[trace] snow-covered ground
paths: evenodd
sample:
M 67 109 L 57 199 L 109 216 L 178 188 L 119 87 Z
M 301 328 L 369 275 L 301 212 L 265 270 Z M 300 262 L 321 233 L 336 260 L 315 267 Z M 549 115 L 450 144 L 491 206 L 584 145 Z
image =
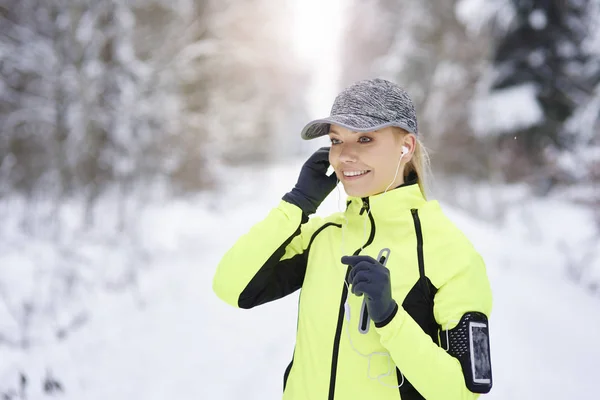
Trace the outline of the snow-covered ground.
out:
M 262 170 L 242 169 L 227 173 L 232 179 L 220 195 L 147 206 L 139 218 L 138 244 L 150 257 L 138 262 L 146 265 L 132 288 L 117 293 L 95 290 L 79 297 L 85 300 L 85 323 L 62 341 L 40 340 L 26 352 L 14 350 L 0 342 L 0 393 L 17 388 L 20 370 L 27 376 L 26 399 L 46 399 L 41 382 L 49 374 L 61 385 L 62 391 L 55 392 L 55 398 L 76 400 L 183 399 L 279 399 L 282 388 L 283 372 L 292 356 L 296 323 L 297 293 L 279 301 L 251 310 L 237 310 L 221 302 L 211 291 L 212 277 L 220 257 L 235 240 L 268 212 L 295 182 L 302 160 L 298 160 L 290 165 Z M 592 222 L 585 212 L 551 200 L 537 200 L 510 210 L 505 223 L 501 225 L 476 220 L 466 213 L 442 204 L 450 216 L 463 229 L 486 259 L 494 293 L 494 307 L 490 322 L 494 383 L 493 391 L 483 398 L 498 399 L 564 399 L 597 398 L 595 379 L 600 375 L 600 298 L 569 280 L 564 266 L 573 256 L 566 257 L 563 246 L 571 246 L 575 256 L 600 245 L 586 229 Z M 35 290 L 34 277 L 18 271 L 33 271 L 31 264 L 42 262 L 58 263 L 62 254 L 39 244 L 24 243 L 22 237 L 3 229 L 0 243 L 0 289 L 9 283 L 27 286 L 24 290 Z M 85 254 L 94 261 L 97 268 L 121 265 L 129 260 L 127 245 L 114 236 L 93 247 L 90 237 Z M 343 206 L 343 192 L 334 191 L 319 210 L 319 214 L 328 214 Z M 0 329 L 9 333 L 11 328 L 0 310 Z M 600 272 L 597 256 L 592 271 Z M 70 248 L 67 239 L 62 247 Z

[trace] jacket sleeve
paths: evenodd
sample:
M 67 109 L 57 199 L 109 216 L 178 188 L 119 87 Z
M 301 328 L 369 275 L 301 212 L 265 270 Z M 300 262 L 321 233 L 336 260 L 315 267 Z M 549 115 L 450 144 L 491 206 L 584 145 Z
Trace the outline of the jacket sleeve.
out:
M 213 290 L 220 299 L 235 307 L 251 308 L 281 298 L 299 289 L 302 285 L 306 269 L 307 257 L 306 253 L 312 234 L 321 222 L 320 218 L 314 217 L 309 220 L 298 207 L 282 200 L 277 207 L 270 211 L 266 218 L 255 225 L 228 250 L 218 264 L 212 283 Z
M 476 399 L 480 395 L 471 392 L 466 385 L 461 365 L 458 359 L 449 354 L 435 343 L 431 339 L 400 305 L 396 313 L 387 325 L 377 329 L 383 346 L 387 348 L 399 369 L 424 398 L 432 400 L 443 400 Z M 489 318 L 492 306 L 492 294 L 484 263 L 479 254 L 472 250 L 467 252 L 468 257 L 460 261 L 461 265 L 438 290 L 434 299 L 434 316 L 443 331 L 454 328 L 466 312 L 482 312 Z

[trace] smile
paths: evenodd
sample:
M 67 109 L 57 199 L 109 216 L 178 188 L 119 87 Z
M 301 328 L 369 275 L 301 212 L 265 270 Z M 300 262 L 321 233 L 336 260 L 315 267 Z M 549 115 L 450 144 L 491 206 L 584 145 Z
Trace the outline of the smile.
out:
M 343 172 L 344 178 L 349 179 L 356 179 L 361 177 L 369 173 L 371 171 L 367 170 L 362 170 L 364 171 L 345 171 Z

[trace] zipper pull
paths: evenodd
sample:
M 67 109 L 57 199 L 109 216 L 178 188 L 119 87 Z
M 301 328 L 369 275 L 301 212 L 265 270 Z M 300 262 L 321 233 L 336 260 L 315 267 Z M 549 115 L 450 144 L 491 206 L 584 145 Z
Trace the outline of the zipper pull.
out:
M 363 199 L 363 204 L 360 211 L 359 215 L 363 215 L 364 212 L 368 210 L 369 206 L 368 202 L 364 197 Z

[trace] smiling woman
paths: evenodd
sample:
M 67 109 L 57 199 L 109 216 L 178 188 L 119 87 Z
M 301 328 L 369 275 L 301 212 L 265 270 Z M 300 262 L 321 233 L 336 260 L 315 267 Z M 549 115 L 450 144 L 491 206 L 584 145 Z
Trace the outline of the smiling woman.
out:
M 220 262 L 213 280 L 213 289 L 219 297 L 235 307 L 250 308 L 279 299 L 301 289 L 295 349 L 292 360 L 283 374 L 283 400 L 374 398 L 384 400 L 475 400 L 479 394 L 489 392 L 492 385 L 488 321 L 492 306 L 492 295 L 483 260 L 465 236 L 446 216 L 437 202 L 427 200 L 421 188 L 423 158 L 420 149 L 415 108 L 409 94 L 392 82 L 373 78 L 355 83 L 336 96 L 330 116 L 309 122 L 301 132 L 301 138 L 312 139 L 329 135 L 331 146 L 318 149 L 306 161 L 292 190 L 285 194 L 278 206 L 233 245 Z M 312 216 L 337 183 L 338 177 L 349 195 L 346 209 L 323 218 Z M 327 175 L 330 163 L 336 174 Z

